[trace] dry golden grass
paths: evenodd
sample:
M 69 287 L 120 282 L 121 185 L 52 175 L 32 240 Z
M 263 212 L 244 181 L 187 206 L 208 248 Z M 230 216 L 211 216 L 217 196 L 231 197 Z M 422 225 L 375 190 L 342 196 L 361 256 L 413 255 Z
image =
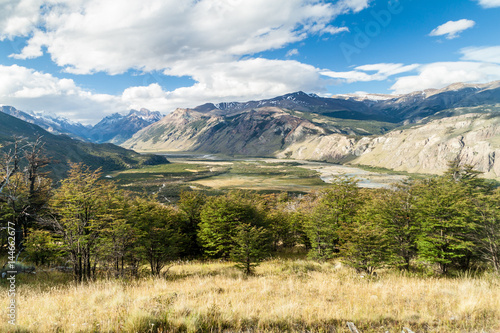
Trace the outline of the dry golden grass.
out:
M 18 309 L 18 330 L 32 332 L 161 332 L 182 331 L 193 332 L 220 331 L 237 332 L 241 331 L 264 332 L 272 331 L 349 332 L 345 322 L 353 321 L 361 332 L 401 332 L 405 326 L 416 332 L 498 332 L 500 328 L 500 280 L 498 276 L 486 275 L 479 278 L 466 277 L 456 278 L 428 278 L 403 276 L 393 272 L 386 272 L 375 278 L 362 277 L 349 269 L 329 264 L 322 264 L 301 260 L 276 260 L 262 263 L 255 276 L 245 278 L 228 263 L 187 263 L 171 267 L 168 279 L 145 278 L 132 281 L 108 280 L 76 286 L 69 284 L 50 287 L 42 284 L 19 286 Z M 1 331 L 8 331 L 6 290 L 2 290 L 0 306 Z

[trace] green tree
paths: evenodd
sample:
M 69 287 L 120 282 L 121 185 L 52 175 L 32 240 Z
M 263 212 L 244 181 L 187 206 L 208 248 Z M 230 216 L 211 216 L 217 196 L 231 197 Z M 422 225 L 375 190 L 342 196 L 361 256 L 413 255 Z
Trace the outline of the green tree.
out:
M 54 262 L 58 260 L 61 256 L 60 247 L 58 243 L 58 239 L 53 236 L 49 231 L 45 230 L 33 230 L 25 240 L 25 248 L 30 260 L 36 265 L 49 265 Z
M 185 237 L 180 231 L 182 223 L 186 223 L 186 217 L 184 213 L 172 207 L 163 205 L 150 199 L 138 199 L 135 203 L 135 210 L 133 214 L 133 218 L 140 233 L 138 239 L 138 249 L 143 257 L 149 263 L 152 275 L 159 276 L 163 268 L 170 262 L 178 258 L 182 252 L 185 241 Z
M 269 233 L 269 240 L 272 246 L 272 251 L 278 251 L 279 248 L 291 248 L 300 242 L 300 226 L 297 220 L 293 218 L 289 205 L 291 203 L 287 193 L 273 194 L 268 194 L 262 195 L 254 194 L 252 200 L 259 214 L 265 222 L 264 223 Z
M 49 203 L 54 217 L 45 221 L 62 240 L 61 249 L 68 254 L 73 267 L 74 279 L 81 282 L 84 278 L 89 279 L 94 276 L 97 263 L 97 245 L 106 221 L 111 217 L 101 218 L 108 213 L 105 204 L 109 201 L 108 197 L 116 192 L 114 185 L 99 180 L 101 175 L 100 170 L 92 171 L 87 167 L 81 164 L 72 164 L 67 178 L 61 181 L 61 185 L 55 192 Z
M 390 229 L 386 228 L 387 224 L 384 217 L 381 213 L 380 207 L 380 203 L 377 192 L 364 196 L 364 204 L 350 222 L 343 225 L 338 231 L 341 241 L 339 255 L 345 263 L 353 267 L 358 271 L 363 271 L 369 274 L 373 274 L 376 269 L 393 264 L 396 259 L 396 246 L 395 241 L 390 234 Z
M 448 167 L 447 171 L 442 175 L 446 178 L 455 182 L 459 182 L 463 184 L 468 188 L 470 193 L 490 193 L 493 189 L 492 183 L 486 179 L 480 178 L 481 172 L 474 169 L 474 166 L 467 164 L 461 162 L 460 157 L 448 162 Z
M 310 257 L 315 259 L 324 260 L 332 258 L 337 251 L 339 245 L 342 241 L 339 236 L 339 228 L 344 228 L 351 224 L 361 203 L 359 189 L 357 185 L 357 180 L 346 177 L 339 177 L 333 181 L 329 189 L 320 194 L 319 198 L 313 209 L 311 214 L 305 226 L 307 235 L 311 244 Z
M 445 177 L 439 177 L 422 181 L 416 186 L 417 199 L 415 205 L 417 218 L 420 228 L 417 238 L 418 256 L 423 260 L 438 264 L 442 273 L 447 273 L 450 266 L 455 262 L 467 256 L 474 247 L 471 237 L 476 227 L 474 220 L 474 209 L 468 188 L 461 183 Z
M 235 243 L 234 238 L 238 226 L 248 224 L 258 226 L 262 226 L 264 220 L 259 215 L 255 207 L 239 192 L 233 192 L 224 196 L 212 197 L 208 199 L 200 214 L 201 220 L 200 228 L 198 236 L 206 255 L 219 258 L 229 258 L 230 252 Z
M 478 195 L 474 200 L 478 217 L 479 218 L 477 231 L 474 235 L 473 239 L 482 260 L 486 261 L 492 265 L 496 272 L 500 273 L 500 190 L 496 189 L 491 195 L 485 194 Z
M 110 194 L 102 204 L 107 208 L 99 217 L 102 222 L 102 229 L 98 240 L 97 247 L 101 268 L 107 268 L 113 270 L 115 276 L 124 276 L 128 267 L 133 275 L 136 275 L 139 267 L 140 257 L 138 249 L 138 241 L 140 233 L 133 218 L 134 206 L 134 201 L 129 194 L 122 191 L 115 191 L 111 196 Z
M 237 267 L 244 272 L 245 275 L 253 274 L 255 268 L 269 253 L 268 231 L 261 227 L 252 226 L 251 224 L 243 224 L 236 227 L 235 235 L 232 237 L 234 244 L 230 252 L 230 258 L 237 263 Z
M 379 191 L 377 196 L 374 199 L 374 206 L 379 212 L 388 236 L 391 238 L 394 245 L 394 260 L 393 264 L 405 270 L 409 270 L 411 260 L 415 258 L 417 253 L 417 236 L 419 228 L 416 217 L 415 198 L 413 184 L 400 184 L 391 189 Z
M 183 191 L 180 195 L 180 199 L 177 206 L 183 211 L 184 211 L 187 217 L 186 223 L 181 226 L 181 231 L 186 237 L 185 252 L 182 254 L 189 257 L 199 257 L 203 252 L 198 240 L 198 236 L 201 220 L 200 214 L 203 206 L 207 199 L 205 195 L 196 191 Z

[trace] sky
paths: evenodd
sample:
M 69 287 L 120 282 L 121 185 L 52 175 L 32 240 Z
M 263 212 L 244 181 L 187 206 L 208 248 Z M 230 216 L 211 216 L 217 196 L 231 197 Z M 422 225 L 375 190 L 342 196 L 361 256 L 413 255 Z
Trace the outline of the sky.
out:
M 484 83 L 500 79 L 500 0 L 158 0 L 0 0 L 0 105 L 9 105 L 21 110 L 50 113 L 87 124 L 94 124 L 108 114 L 142 108 L 168 113 L 177 108 L 193 107 L 203 103 L 258 100 L 300 91 L 326 96 L 351 93 L 401 94 L 432 88 L 441 88 L 456 82 Z

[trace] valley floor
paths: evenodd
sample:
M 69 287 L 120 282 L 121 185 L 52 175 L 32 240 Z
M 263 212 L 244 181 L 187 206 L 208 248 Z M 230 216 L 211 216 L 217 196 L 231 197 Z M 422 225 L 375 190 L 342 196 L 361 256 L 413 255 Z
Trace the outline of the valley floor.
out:
M 17 332 L 241 332 L 277 332 L 281 331 L 308 332 L 350 332 L 346 322 L 353 322 L 361 332 L 401 332 L 405 327 L 415 332 L 500 332 L 500 280 L 498 276 L 485 274 L 480 277 L 464 276 L 452 278 L 442 278 L 407 275 L 392 271 L 381 272 L 378 277 L 362 276 L 338 263 L 319 263 L 301 259 L 273 259 L 263 263 L 257 270 L 256 275 L 246 278 L 229 262 L 209 262 L 177 263 L 171 267 L 166 278 L 142 278 L 128 281 L 109 279 L 81 285 L 54 282 L 60 276 L 40 273 L 38 277 L 24 276 L 19 286 Z M 2 287 L 0 306 L 0 332 L 14 331 L 7 323 L 7 289 Z
M 308 192 L 321 189 L 331 183 L 336 176 L 346 176 L 358 179 L 360 187 L 371 188 L 387 187 L 408 178 L 408 174 L 391 172 L 387 170 L 373 168 L 365 170 L 358 167 L 341 165 L 329 163 L 287 159 L 261 158 L 233 158 L 225 156 L 209 155 L 179 155 L 166 155 L 171 164 L 160 165 L 115 172 L 107 176 L 125 188 L 140 191 L 146 189 L 166 197 L 175 197 L 180 190 L 187 189 L 218 191 L 240 189 L 259 191 L 271 191 Z

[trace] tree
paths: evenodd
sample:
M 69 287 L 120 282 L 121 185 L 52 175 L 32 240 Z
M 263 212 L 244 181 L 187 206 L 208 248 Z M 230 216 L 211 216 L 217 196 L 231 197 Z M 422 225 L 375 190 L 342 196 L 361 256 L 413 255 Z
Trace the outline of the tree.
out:
M 35 265 L 49 265 L 54 262 L 58 260 L 61 256 L 60 246 L 58 243 L 58 239 L 53 236 L 49 231 L 45 230 L 33 230 L 25 240 L 25 246 L 27 254 L 29 255 L 30 261 L 34 262 Z
M 343 241 L 339 237 L 338 230 L 347 226 L 352 223 L 354 217 L 361 203 L 359 190 L 356 180 L 346 177 L 339 177 L 333 181 L 329 189 L 321 193 L 318 201 L 313 209 L 310 219 L 306 223 L 306 232 L 311 244 L 310 256 L 315 259 L 324 260 L 332 258 L 338 250 L 339 243 Z
M 16 139 L 14 143 L 14 147 L 7 152 L 2 152 L 2 157 L 0 160 L 0 193 L 2 193 L 5 187 L 9 182 L 10 178 L 19 171 L 19 167 L 20 159 L 19 152 L 18 154 L 19 148 L 20 140 Z
M 269 251 L 268 247 L 269 243 L 268 238 L 268 233 L 264 228 L 253 226 L 250 224 L 243 224 L 236 227 L 236 232 L 233 238 L 234 245 L 231 250 L 230 254 L 230 258 L 237 263 L 237 267 L 243 271 L 245 275 L 253 274 L 256 266 L 268 255 Z
M 138 248 L 143 258 L 147 260 L 150 266 L 152 275 L 160 276 L 162 269 L 171 261 L 177 259 L 182 251 L 186 240 L 184 236 L 180 231 L 182 224 L 186 223 L 186 218 L 185 214 L 172 207 L 166 206 L 150 199 L 137 199 L 135 203 L 135 210 L 133 214 L 134 223 L 138 229 L 139 233 L 138 242 Z
M 415 204 L 416 210 L 416 215 L 420 228 L 417 238 L 418 254 L 421 259 L 429 262 L 438 264 L 442 273 L 447 273 L 451 264 L 467 256 L 474 249 L 474 244 L 471 240 L 471 236 L 477 226 L 474 220 L 474 210 L 468 188 L 461 183 L 444 177 L 439 177 L 419 182 L 416 186 L 417 199 Z
M 51 182 L 46 173 L 42 172 L 43 168 L 48 165 L 50 160 L 44 156 L 44 145 L 40 137 L 34 142 L 23 143 L 19 140 L 14 141 L 14 149 L 5 154 L 0 161 L 0 174 L 2 178 L 0 181 L 0 205 L 2 206 L 3 216 L 0 216 L 4 221 L 13 223 L 15 231 L 15 247 L 19 253 L 23 251 L 24 247 L 23 241 L 28 235 L 30 229 L 34 227 L 35 223 L 47 208 L 47 204 L 51 189 Z
M 475 169 L 473 165 L 465 164 L 461 162 L 460 157 L 448 162 L 448 170 L 443 175 L 446 179 L 463 184 L 468 190 L 471 195 L 479 193 L 491 193 L 494 187 L 492 182 L 479 176 L 483 173 Z
M 196 257 L 201 255 L 203 251 L 197 240 L 201 221 L 200 213 L 207 199 L 205 195 L 201 193 L 193 191 L 183 191 L 180 195 L 180 199 L 177 206 L 187 215 L 186 223 L 181 225 L 181 231 L 186 237 L 185 251 L 183 254 L 190 257 Z
M 359 210 L 351 222 L 342 226 L 338 231 L 339 236 L 341 240 L 339 255 L 345 263 L 353 267 L 358 271 L 363 271 L 369 274 L 373 274 L 375 270 L 384 266 L 392 264 L 395 259 L 395 240 L 391 236 L 384 217 L 381 213 L 380 206 L 380 202 L 377 197 L 377 191 L 369 196 L 364 196 L 365 204 Z
M 477 246 L 477 250 L 484 261 L 491 263 L 496 272 L 500 274 L 500 190 L 496 189 L 491 195 L 483 194 L 479 195 L 473 200 L 476 207 L 477 214 L 479 218 L 477 231 L 474 235 L 473 239 Z
M 383 225 L 386 230 L 387 234 L 392 240 L 394 247 L 395 255 L 393 264 L 406 270 L 409 270 L 411 260 L 416 257 L 417 251 L 417 245 L 416 238 L 419 228 L 416 218 L 415 201 L 413 183 L 396 185 L 393 189 L 379 191 L 374 201 L 374 205 L 379 210 Z
M 292 213 L 288 207 L 290 200 L 287 192 L 278 194 L 264 194 L 266 195 L 253 194 L 252 198 L 252 202 L 257 210 L 259 216 L 264 220 L 264 224 L 269 234 L 269 241 L 272 246 L 272 251 L 278 251 L 279 248 L 291 248 L 301 241 L 299 239 L 300 227 L 298 221 L 292 217 Z
M 107 221 L 110 217 L 101 218 L 108 213 L 105 203 L 108 202 L 108 197 L 116 192 L 114 185 L 108 182 L 99 181 L 101 174 L 100 170 L 92 171 L 87 167 L 81 164 L 72 164 L 67 178 L 61 181 L 61 186 L 55 191 L 50 203 L 53 217 L 45 221 L 50 226 L 56 234 L 62 238 L 62 249 L 68 254 L 73 267 L 74 279 L 81 282 L 83 278 L 89 279 L 94 276 L 97 263 L 97 244 Z
M 103 205 L 107 208 L 99 217 L 102 221 L 102 229 L 96 247 L 102 268 L 106 267 L 111 268 L 114 272 L 115 276 L 125 276 L 126 263 L 131 270 L 131 274 L 137 275 L 140 259 L 138 248 L 138 242 L 139 232 L 132 218 L 134 210 L 133 200 L 128 193 L 121 191 L 117 191 L 106 197 Z
M 200 215 L 201 219 L 200 229 L 198 236 L 206 255 L 218 258 L 229 258 L 231 250 L 235 243 L 234 238 L 238 226 L 245 224 L 257 226 L 262 226 L 263 220 L 253 205 L 239 192 L 232 192 L 227 195 L 209 198 L 203 208 Z

